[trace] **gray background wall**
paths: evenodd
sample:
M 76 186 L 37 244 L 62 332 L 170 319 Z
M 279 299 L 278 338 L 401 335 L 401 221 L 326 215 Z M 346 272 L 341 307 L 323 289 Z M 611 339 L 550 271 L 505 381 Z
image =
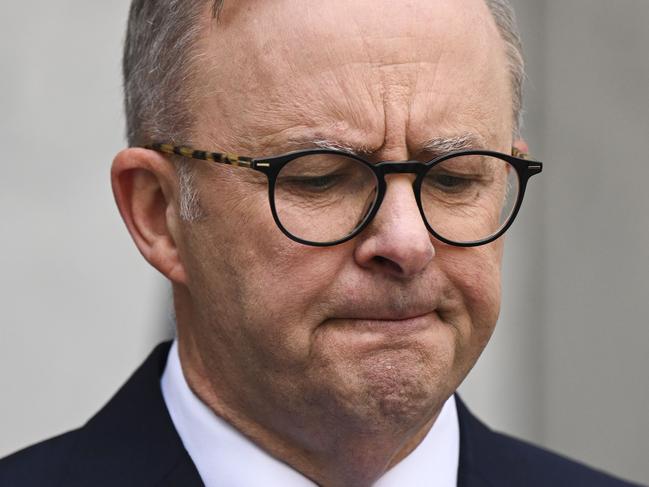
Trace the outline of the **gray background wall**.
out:
M 471 408 L 491 425 L 634 480 L 649 485 L 649 314 L 649 190 L 649 2 L 645 0 L 515 0 L 526 46 L 529 76 L 525 134 L 535 155 L 546 163 L 544 174 L 533 180 L 522 212 L 508 238 L 504 275 L 503 312 L 492 342 L 461 390 Z M 4 2 L 0 25 L 0 161 L 0 310 L 0 455 L 82 424 L 117 388 L 157 341 L 169 333 L 169 293 L 162 279 L 145 265 L 127 236 L 112 202 L 108 179 L 111 158 L 123 145 L 119 61 L 128 0 Z

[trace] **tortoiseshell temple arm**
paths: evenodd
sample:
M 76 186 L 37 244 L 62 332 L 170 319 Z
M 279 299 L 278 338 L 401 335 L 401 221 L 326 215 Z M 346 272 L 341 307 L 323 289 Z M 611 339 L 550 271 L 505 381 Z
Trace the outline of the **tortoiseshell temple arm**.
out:
M 236 167 L 240 166 L 243 167 L 254 168 L 255 165 L 252 158 L 229 153 L 210 152 L 199 150 L 184 146 L 176 146 L 171 144 L 157 143 L 143 145 L 144 148 L 168 154 L 225 164 L 231 165 Z
M 176 155 L 184 157 L 226 164 L 239 167 L 245 167 L 254 169 L 258 167 L 256 162 L 253 158 L 229 153 L 210 152 L 201 150 L 196 150 L 190 147 L 184 146 L 177 146 L 172 144 L 162 143 L 153 143 L 142 146 L 145 148 L 172 155 Z M 521 151 L 513 146 L 511 156 L 525 160 L 529 159 L 529 154 Z M 267 163 L 259 163 L 259 166 L 268 167 Z

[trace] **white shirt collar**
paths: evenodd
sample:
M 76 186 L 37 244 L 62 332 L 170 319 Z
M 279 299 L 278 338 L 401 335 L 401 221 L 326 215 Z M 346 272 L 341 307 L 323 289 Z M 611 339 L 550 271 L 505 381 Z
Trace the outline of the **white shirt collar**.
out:
M 181 368 L 176 341 L 173 342 L 161 381 L 162 394 L 177 432 L 196 467 L 206 487 L 316 487 L 315 483 L 294 469 L 267 453 L 207 407 L 189 388 Z M 459 462 L 459 424 L 454 396 L 450 396 L 445 404 L 434 425 L 417 448 L 376 482 L 374 487 L 417 487 L 421 486 L 452 487 L 457 486 L 457 473 Z

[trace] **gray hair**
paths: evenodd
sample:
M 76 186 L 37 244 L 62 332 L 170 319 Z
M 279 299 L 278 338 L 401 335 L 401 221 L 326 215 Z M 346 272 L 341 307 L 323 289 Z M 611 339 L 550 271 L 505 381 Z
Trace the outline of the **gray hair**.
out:
M 519 138 L 522 123 L 523 103 L 523 88 L 525 76 L 525 65 L 521 38 L 513 8 L 508 0 L 485 0 L 488 7 L 492 14 L 501 36 L 505 43 L 506 54 L 511 81 L 511 86 L 513 98 L 513 117 L 514 137 Z
M 203 32 L 204 23 L 202 18 L 211 1 L 212 15 L 216 18 L 225 0 L 133 0 L 130 10 L 123 60 L 123 66 L 127 138 L 130 146 L 138 146 L 157 140 L 174 143 L 190 143 L 190 136 L 194 121 L 192 106 L 195 90 L 191 81 L 201 55 L 195 47 Z M 521 41 L 513 9 L 508 0 L 484 0 L 491 12 L 506 46 L 506 53 L 510 72 L 513 98 L 513 118 L 514 136 L 518 137 L 521 124 L 524 66 Z M 192 175 L 186 164 L 178 164 L 181 198 L 180 213 L 183 218 L 190 221 L 201 217 L 197 194 L 192 185 Z
M 157 139 L 174 141 L 186 134 L 192 128 L 191 101 L 193 89 L 190 80 L 198 53 L 194 48 L 203 31 L 201 19 L 205 9 L 206 0 L 133 0 L 130 10 L 123 59 L 123 68 L 127 138 L 130 146 L 141 145 Z

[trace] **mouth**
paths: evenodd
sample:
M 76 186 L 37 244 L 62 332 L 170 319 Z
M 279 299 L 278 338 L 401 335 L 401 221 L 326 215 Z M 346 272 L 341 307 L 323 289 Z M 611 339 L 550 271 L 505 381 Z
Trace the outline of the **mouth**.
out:
M 383 315 L 379 317 L 374 316 L 364 317 L 358 316 L 346 318 L 335 318 L 330 320 L 331 324 L 337 327 L 348 329 L 358 332 L 392 334 L 399 336 L 415 333 L 427 330 L 434 326 L 442 323 L 437 311 L 431 311 L 418 314 L 404 315 Z

